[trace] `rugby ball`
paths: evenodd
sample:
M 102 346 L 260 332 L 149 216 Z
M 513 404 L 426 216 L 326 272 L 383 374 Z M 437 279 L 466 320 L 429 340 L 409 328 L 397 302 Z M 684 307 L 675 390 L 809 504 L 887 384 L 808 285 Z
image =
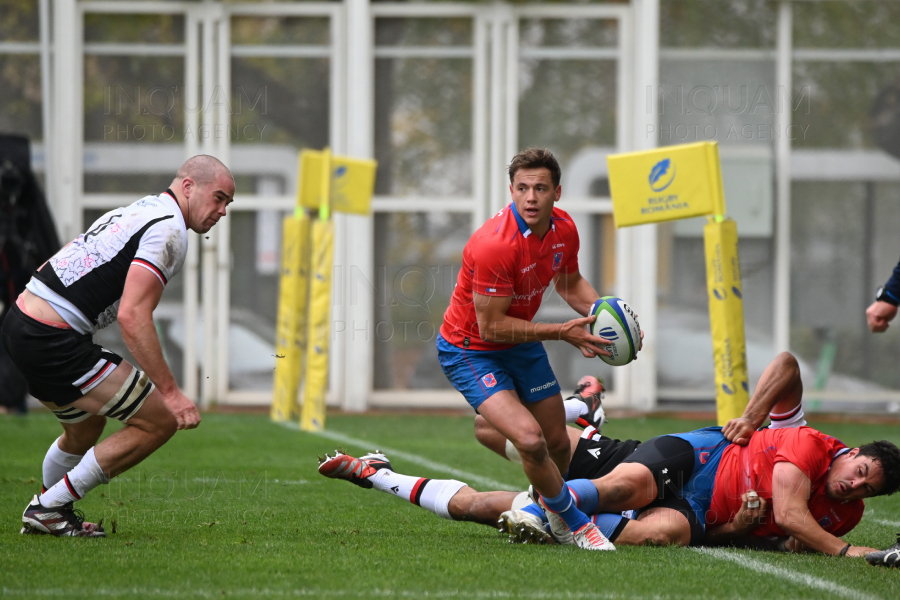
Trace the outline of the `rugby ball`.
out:
M 613 366 L 622 366 L 631 362 L 641 348 L 640 326 L 631 308 L 620 298 L 612 296 L 607 296 L 599 299 L 593 303 L 589 315 L 594 315 L 597 319 L 588 327 L 591 334 L 596 335 L 612 342 L 605 347 L 612 356 L 599 355 L 600 359 Z

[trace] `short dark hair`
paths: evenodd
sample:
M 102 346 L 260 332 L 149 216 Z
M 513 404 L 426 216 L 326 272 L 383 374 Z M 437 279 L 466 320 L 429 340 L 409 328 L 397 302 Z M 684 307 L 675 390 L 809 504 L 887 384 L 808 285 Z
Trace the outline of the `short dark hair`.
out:
M 549 149 L 543 148 L 531 147 L 523 150 L 514 156 L 508 168 L 510 183 L 513 183 L 515 174 L 519 169 L 528 169 L 547 168 L 550 172 L 554 187 L 559 187 L 561 178 L 561 170 L 558 162 Z
M 866 456 L 880 463 L 884 476 L 884 483 L 881 490 L 875 495 L 889 495 L 897 492 L 900 487 L 900 450 L 897 446 L 890 442 L 885 440 L 879 440 L 859 447 L 859 455 Z

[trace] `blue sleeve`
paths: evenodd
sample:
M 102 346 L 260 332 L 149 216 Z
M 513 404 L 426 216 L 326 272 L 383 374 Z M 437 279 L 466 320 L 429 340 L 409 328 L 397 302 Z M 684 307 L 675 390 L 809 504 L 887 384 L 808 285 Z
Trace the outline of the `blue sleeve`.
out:
M 900 304 L 900 262 L 895 267 L 891 276 L 887 283 L 885 285 L 885 292 L 893 299 Z

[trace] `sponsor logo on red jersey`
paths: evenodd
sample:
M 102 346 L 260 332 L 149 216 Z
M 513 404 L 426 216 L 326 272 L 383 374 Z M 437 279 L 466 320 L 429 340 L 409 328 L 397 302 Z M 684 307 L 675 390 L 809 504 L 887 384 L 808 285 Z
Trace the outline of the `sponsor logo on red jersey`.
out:
M 555 271 L 560 268 L 561 262 L 563 256 L 563 252 L 558 252 L 554 254 L 552 266 L 552 270 Z

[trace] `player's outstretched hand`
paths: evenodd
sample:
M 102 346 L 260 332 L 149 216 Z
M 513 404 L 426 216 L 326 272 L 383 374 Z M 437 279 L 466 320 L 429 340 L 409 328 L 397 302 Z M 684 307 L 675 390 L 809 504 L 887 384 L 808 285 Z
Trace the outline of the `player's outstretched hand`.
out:
M 740 446 L 746 446 L 749 442 L 751 437 L 756 429 L 753 423 L 748 419 L 744 417 L 740 417 L 729 420 L 723 428 L 722 432 L 726 439 Z
M 599 336 L 593 335 L 588 331 L 588 327 L 596 318 L 593 314 L 586 317 L 577 318 L 564 323 L 560 332 L 560 338 L 565 341 L 580 349 L 583 355 L 587 358 L 592 358 L 598 355 L 612 356 L 610 352 L 603 347 L 613 343 Z
M 765 522 L 767 514 L 767 503 L 765 499 L 754 494 L 751 496 L 751 490 L 742 495 L 742 503 L 741 507 L 735 515 L 733 521 L 733 525 L 736 533 L 741 534 L 748 534 L 759 525 Z
M 163 400 L 166 406 L 169 410 L 176 418 L 178 430 L 195 428 L 199 425 L 201 418 L 199 412 L 193 402 L 182 393 L 180 389 L 177 389 L 172 392 L 163 396 Z
M 886 331 L 889 326 L 889 322 L 894 319 L 898 311 L 898 307 L 886 302 L 876 301 L 867 308 L 866 313 L 867 322 L 869 329 L 873 332 L 877 333 Z
M 869 547 L 859 546 L 851 546 L 848 550 L 845 556 L 850 557 L 864 557 L 868 554 L 874 552 L 878 552 L 878 549 L 873 548 Z

